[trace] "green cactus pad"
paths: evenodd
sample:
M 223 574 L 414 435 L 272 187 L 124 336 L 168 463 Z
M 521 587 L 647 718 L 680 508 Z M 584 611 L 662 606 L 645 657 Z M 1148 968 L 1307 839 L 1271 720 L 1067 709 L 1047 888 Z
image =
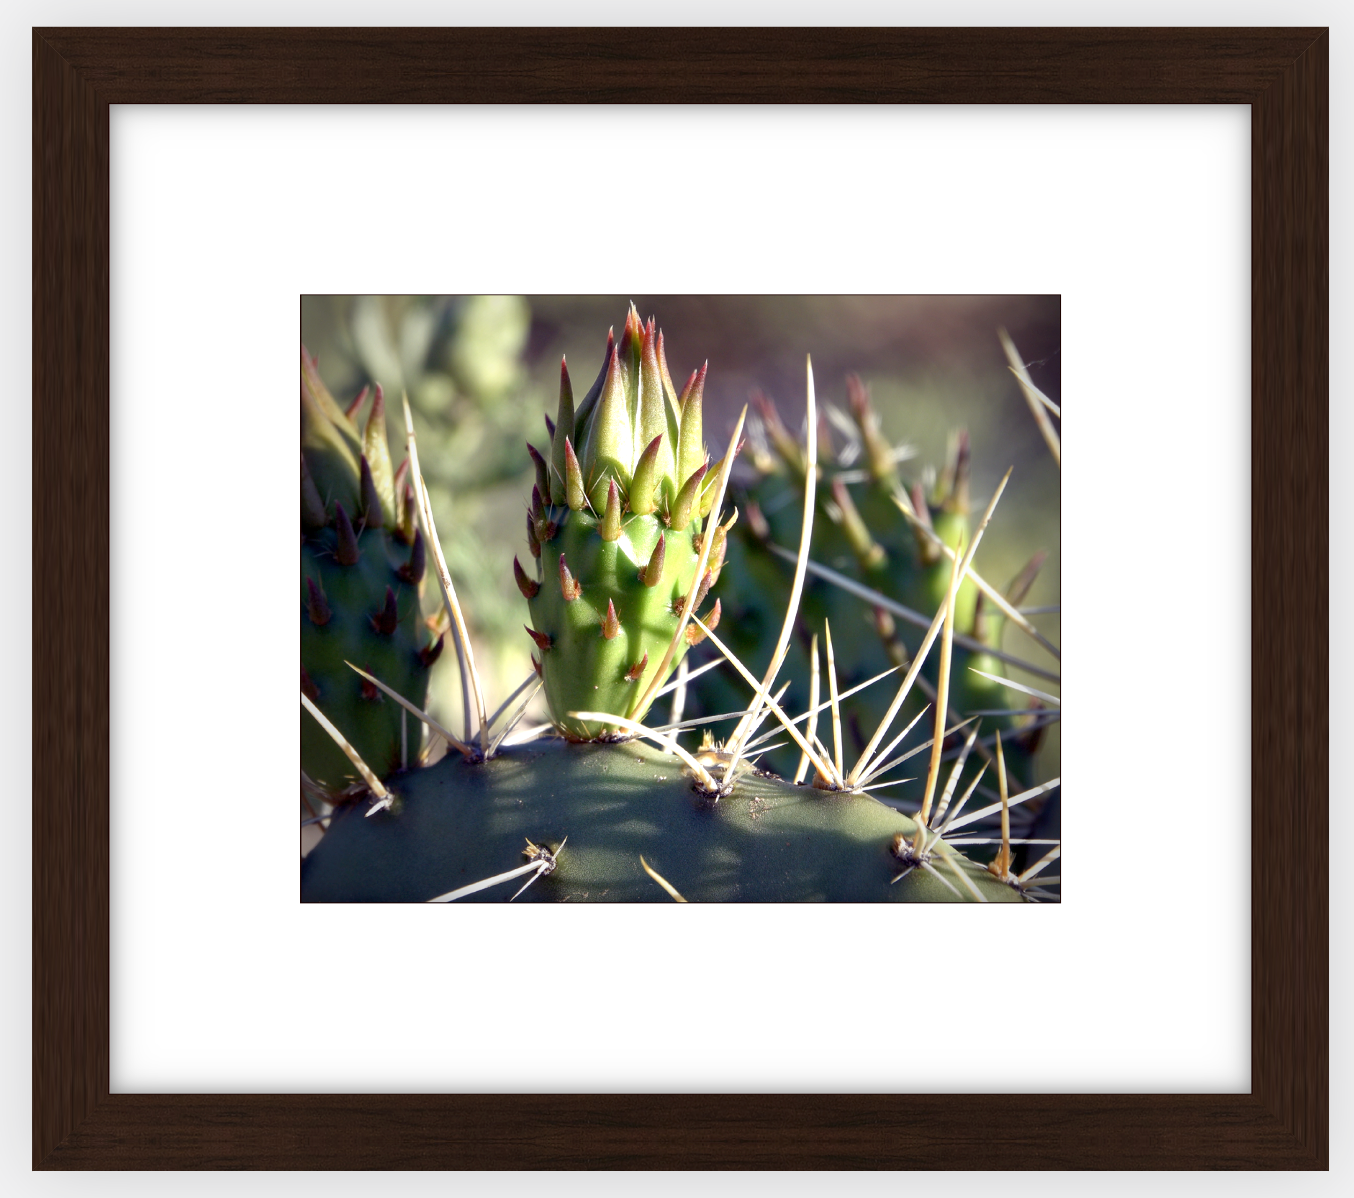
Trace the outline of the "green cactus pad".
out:
M 539 878 L 515 901 L 673 901 L 641 865 L 640 856 L 688 901 L 743 902 L 945 902 L 977 900 L 952 870 L 958 867 L 988 901 L 1021 901 L 1020 893 L 946 846 L 938 848 L 930 862 L 955 890 L 921 868 L 890 884 L 906 868 L 893 853 L 895 838 L 915 833 L 913 821 L 867 796 L 829 793 L 747 773 L 715 804 L 699 793 L 678 759 L 643 743 L 581 745 L 555 740 L 520 746 L 483 763 L 468 764 L 455 754 L 432 767 L 394 779 L 400 809 L 367 815 L 363 802 L 340 810 L 323 838 L 302 864 L 302 899 L 313 902 L 422 902 L 524 864 L 527 842 L 554 850 L 568 837 L 553 873 Z M 526 877 L 467 896 L 477 901 L 507 901 Z

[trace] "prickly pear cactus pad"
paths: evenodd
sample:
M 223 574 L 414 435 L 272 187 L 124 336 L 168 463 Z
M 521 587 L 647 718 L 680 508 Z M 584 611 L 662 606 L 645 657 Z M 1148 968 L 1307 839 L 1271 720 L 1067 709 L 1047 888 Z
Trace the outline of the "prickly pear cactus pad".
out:
M 636 721 L 644 716 L 660 667 L 665 678 L 699 634 L 695 627 L 669 652 L 694 583 L 707 532 L 713 537 L 705 570 L 691 600 L 698 611 L 719 574 L 728 526 L 706 530 L 715 479 L 703 441 L 701 409 L 706 368 L 693 372 L 679 395 L 672 383 L 655 321 L 641 322 L 632 305 L 619 344 L 609 337 L 602 368 L 589 392 L 576 405 L 566 362 L 561 364 L 559 406 L 546 452 L 528 446 L 538 471 L 527 519 L 529 563 L 514 562 L 515 584 L 528 601 L 531 636 L 552 719 L 565 736 L 582 742 L 611 734 L 614 726 L 572 717 L 571 711 L 607 712 Z M 702 617 L 713 628 L 719 617 L 718 603 Z
M 554 865 L 517 896 L 515 901 L 672 902 L 673 895 L 645 869 L 646 865 L 686 901 L 1004 902 L 1022 900 L 1022 891 L 940 841 L 929 850 L 926 868 L 909 868 L 908 844 L 916 834 L 915 822 L 865 795 L 830 793 L 747 771 L 717 803 L 701 795 L 677 758 L 642 743 L 582 745 L 556 740 L 520 747 L 486 762 L 467 764 L 458 755 L 398 780 L 401 807 L 366 817 L 360 804 L 339 811 L 323 839 L 302 864 L 302 900 L 317 902 L 424 902 L 521 866 L 545 849 Z M 507 902 L 529 875 L 466 895 L 462 900 Z
M 419 593 L 426 566 L 425 546 L 413 519 L 412 490 L 392 468 L 385 427 L 384 397 L 377 387 L 364 428 L 360 433 L 352 418 L 365 400 L 365 391 L 345 412 L 330 395 L 303 348 L 301 388 L 302 442 L 301 473 L 301 691 L 336 725 L 378 776 L 385 776 L 417 755 L 422 727 L 346 664 L 356 664 L 420 706 L 424 702 L 429 669 L 441 650 L 441 641 L 433 642 L 421 615 Z M 357 776 L 352 763 L 315 720 L 302 718 L 302 769 L 316 785 L 334 794 L 342 790 Z

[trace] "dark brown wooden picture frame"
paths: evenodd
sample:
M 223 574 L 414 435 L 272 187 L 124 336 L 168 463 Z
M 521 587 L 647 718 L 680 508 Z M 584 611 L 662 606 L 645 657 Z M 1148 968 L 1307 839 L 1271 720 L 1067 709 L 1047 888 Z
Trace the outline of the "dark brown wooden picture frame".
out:
M 699 30 L 412 30 L 77 29 L 33 31 L 34 762 L 33 937 L 33 1167 L 45 1169 L 178 1168 L 606 1169 L 1327 1168 L 1328 1157 L 1328 35 L 1326 29 Z M 1246 103 L 1252 123 L 1252 1092 L 1239 1095 L 530 1095 L 137 1095 L 109 1093 L 109 104 L 496 103 Z

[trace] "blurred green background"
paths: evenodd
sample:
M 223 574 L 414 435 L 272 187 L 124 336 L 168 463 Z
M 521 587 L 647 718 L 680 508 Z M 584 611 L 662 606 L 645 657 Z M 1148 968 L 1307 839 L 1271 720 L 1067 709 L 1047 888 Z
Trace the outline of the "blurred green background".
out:
M 556 413 L 560 357 L 566 355 L 576 396 L 582 397 L 601 366 L 608 328 L 620 330 L 630 301 L 662 328 L 672 376 L 679 390 L 690 372 L 708 360 L 704 435 L 714 459 L 721 457 L 738 413 L 756 387 L 772 398 L 792 432 L 803 428 L 806 353 L 812 356 L 818 403 L 845 406 L 845 376 L 854 371 L 867 384 L 889 440 L 916 449 L 901 471 L 908 482 L 943 466 L 949 435 L 966 427 L 972 440 L 973 506 L 980 513 L 1007 467 L 1014 467 L 1011 482 L 976 558 L 977 569 L 1002 588 L 1038 549 L 1050 554 L 1024 607 L 1056 607 L 1060 600 L 1060 476 L 997 341 L 999 326 L 1008 330 L 1038 387 L 1060 404 L 1061 301 L 1059 296 L 616 296 L 307 296 L 302 298 L 302 339 L 335 397 L 345 405 L 367 383 L 381 383 L 391 403 L 389 427 L 395 459 L 403 457 L 398 397 L 407 390 L 441 541 L 469 622 L 491 709 L 531 672 L 526 605 L 512 581 L 513 554 L 526 558 L 524 514 L 535 476 L 524 444 L 547 445 L 543 412 Z M 462 725 L 461 696 L 453 653 L 433 672 L 432 712 L 454 730 Z M 1052 726 L 1041 750 L 1041 777 L 1058 773 L 1059 727 Z M 1044 662 L 1019 630 L 1007 629 L 1004 649 Z M 1059 641 L 1057 614 L 1030 617 L 1055 644 Z M 430 612 L 441 602 L 431 581 L 424 596 Z M 713 654 L 708 644 L 693 654 L 692 666 Z M 545 719 L 543 703 L 527 719 Z M 1024 678 L 1044 690 L 1048 682 Z

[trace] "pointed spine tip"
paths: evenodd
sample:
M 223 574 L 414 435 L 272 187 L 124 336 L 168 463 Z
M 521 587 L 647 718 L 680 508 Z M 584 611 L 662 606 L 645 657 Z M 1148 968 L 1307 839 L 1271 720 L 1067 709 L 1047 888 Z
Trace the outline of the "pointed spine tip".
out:
M 529 626 L 524 625 L 524 627 L 537 646 L 543 653 L 550 649 L 552 644 L 552 638 L 547 634 L 539 632 Z
M 531 659 L 533 667 L 537 676 L 543 680 L 543 673 L 541 663 L 534 655 L 531 655 Z
M 631 511 L 640 515 L 652 514 L 657 508 L 657 496 L 660 480 L 658 460 L 664 437 L 660 433 L 649 442 L 636 464 L 630 489 L 629 506 Z
M 566 555 L 562 553 L 559 560 L 559 578 L 562 597 L 567 602 L 571 602 L 581 597 L 581 585 L 574 577 L 567 566 Z
M 614 639 L 621 632 L 621 625 L 614 608 L 614 602 L 609 598 L 607 612 L 602 623 L 601 632 L 602 638 L 606 640 Z
M 393 589 L 388 586 L 386 590 L 385 601 L 382 609 L 370 617 L 370 622 L 374 630 L 379 634 L 385 636 L 393 635 L 398 624 L 398 611 L 396 598 Z
M 646 651 L 641 660 L 632 665 L 625 675 L 626 682 L 635 682 L 641 677 L 648 664 L 648 655 Z
M 344 410 L 344 414 L 352 420 L 370 391 L 370 386 L 368 385 L 362 388 L 357 395 Z
M 515 555 L 513 563 L 515 581 L 520 591 L 527 600 L 533 600 L 539 592 L 540 584 L 537 580 L 530 578 L 520 565 L 519 559 Z

